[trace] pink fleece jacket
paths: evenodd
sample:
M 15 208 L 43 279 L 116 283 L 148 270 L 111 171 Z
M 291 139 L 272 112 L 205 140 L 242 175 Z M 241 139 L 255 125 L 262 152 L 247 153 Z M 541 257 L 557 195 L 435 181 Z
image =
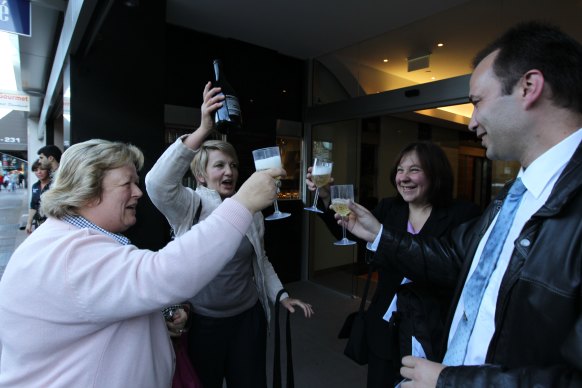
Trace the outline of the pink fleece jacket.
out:
M 21 244 L 10 259 L 0 284 L 0 387 L 149 387 L 153 388 L 170 387 L 174 368 L 174 354 L 160 309 L 165 306 L 188 299 L 206 285 L 234 254 L 252 221 L 251 213 L 234 199 L 225 200 L 212 215 L 158 252 L 137 249 L 134 245 L 121 245 L 112 238 L 90 229 L 81 229 L 57 219 L 49 219 Z

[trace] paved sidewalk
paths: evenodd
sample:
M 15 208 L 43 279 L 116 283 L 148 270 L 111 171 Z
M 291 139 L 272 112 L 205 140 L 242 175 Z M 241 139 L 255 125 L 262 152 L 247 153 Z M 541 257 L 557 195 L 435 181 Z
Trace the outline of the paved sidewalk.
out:
M 13 252 L 18 246 L 27 236 L 26 230 L 20 230 L 20 227 L 25 226 L 28 212 L 28 193 L 26 189 L 18 189 L 14 192 L 10 192 L 3 188 L 0 192 L 0 279 Z

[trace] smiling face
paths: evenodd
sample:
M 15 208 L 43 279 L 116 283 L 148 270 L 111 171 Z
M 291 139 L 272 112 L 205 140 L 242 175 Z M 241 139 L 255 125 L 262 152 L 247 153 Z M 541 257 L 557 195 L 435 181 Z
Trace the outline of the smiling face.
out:
M 139 199 L 143 193 L 138 187 L 139 179 L 135 166 L 131 165 L 121 167 L 109 170 L 106 172 L 102 181 L 102 188 L 100 197 L 80 210 L 79 213 L 93 223 L 110 232 L 115 233 L 119 233 L 123 232 L 136 223 L 136 207 Z
M 199 176 L 197 179 L 208 188 L 217 191 L 222 198 L 226 198 L 232 196 L 235 192 L 236 185 L 238 178 L 238 165 L 232 157 L 219 150 L 211 150 L 208 154 L 208 162 L 206 168 L 206 177 Z
M 520 110 L 518 104 L 518 88 L 514 88 L 513 92 L 507 95 L 503 95 L 501 83 L 494 73 L 493 65 L 498 52 L 495 51 L 483 59 L 475 69 L 470 79 L 470 100 L 475 107 L 469 125 L 469 129 L 474 132 L 481 141 L 483 146 L 487 148 L 486 154 L 489 159 L 498 160 L 515 160 L 520 153 L 515 147 L 524 143 L 524 136 L 528 135 L 521 130 Z
M 418 205 L 423 205 L 427 204 L 428 191 L 430 186 L 430 182 L 421 165 L 418 157 L 416 151 L 411 151 L 403 156 L 400 161 L 396 170 L 395 181 L 398 192 L 406 202 Z

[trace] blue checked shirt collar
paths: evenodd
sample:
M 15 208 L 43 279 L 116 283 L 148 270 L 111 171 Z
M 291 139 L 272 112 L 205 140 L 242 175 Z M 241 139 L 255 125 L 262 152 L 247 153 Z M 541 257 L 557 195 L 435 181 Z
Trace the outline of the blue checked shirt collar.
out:
M 130 244 L 130 240 L 121 234 L 117 234 L 109 232 L 91 222 L 85 218 L 81 216 L 76 216 L 66 215 L 61 219 L 79 228 L 87 228 L 95 230 L 113 238 L 121 244 L 126 245 Z

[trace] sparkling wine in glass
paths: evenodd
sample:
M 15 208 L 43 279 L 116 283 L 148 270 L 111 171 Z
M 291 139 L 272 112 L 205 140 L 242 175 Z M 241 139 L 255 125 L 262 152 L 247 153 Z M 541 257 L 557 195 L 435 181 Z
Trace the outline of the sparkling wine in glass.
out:
M 337 185 L 331 186 L 331 208 L 342 217 L 342 220 L 349 215 L 351 211 L 348 206 L 349 202 L 354 200 L 353 185 Z M 357 242 L 348 239 L 346 236 L 346 227 L 342 223 L 342 232 L 343 238 L 335 242 L 334 245 L 353 245 Z
M 280 153 L 279 147 L 275 146 L 276 147 L 271 147 L 259 149 L 252 151 L 254 161 L 256 170 L 257 171 L 265 170 L 271 168 L 282 168 Z M 275 220 L 285 218 L 290 216 L 290 213 L 281 212 L 278 207 L 277 198 L 274 201 L 274 206 L 275 210 L 273 214 L 265 218 L 265 220 Z M 277 177 L 277 187 L 280 187 L 280 177 Z M 280 192 L 278 188 L 276 192 Z
M 317 208 L 317 203 L 319 192 L 319 188 L 324 186 L 330 182 L 333 162 L 323 158 L 315 158 L 314 163 L 312 169 L 312 180 L 316 187 L 313 204 L 311 207 L 303 208 L 306 210 L 319 213 L 323 213 L 324 212 Z

